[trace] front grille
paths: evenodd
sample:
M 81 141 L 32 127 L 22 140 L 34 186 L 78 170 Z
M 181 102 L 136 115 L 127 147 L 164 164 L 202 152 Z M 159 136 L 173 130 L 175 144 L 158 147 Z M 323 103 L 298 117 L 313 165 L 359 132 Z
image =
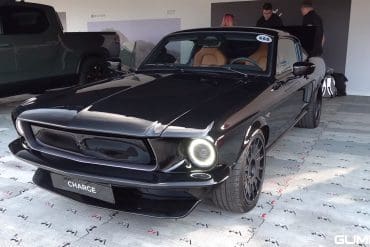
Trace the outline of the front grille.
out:
M 62 130 L 51 129 L 33 125 L 31 127 L 33 135 L 38 145 L 48 148 L 87 158 L 105 161 L 141 165 L 154 165 L 154 158 L 150 148 L 146 140 L 130 138 L 110 137 L 106 137 L 90 134 L 80 134 Z

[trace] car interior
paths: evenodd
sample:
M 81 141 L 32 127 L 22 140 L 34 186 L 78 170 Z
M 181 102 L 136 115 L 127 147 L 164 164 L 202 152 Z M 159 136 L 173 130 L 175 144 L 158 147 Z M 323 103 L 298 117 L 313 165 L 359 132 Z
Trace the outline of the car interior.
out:
M 262 71 L 266 71 L 267 66 L 268 52 L 268 44 L 256 42 L 255 44 L 251 44 L 252 42 L 245 43 L 245 41 L 239 40 L 235 40 L 229 39 L 222 42 L 218 40 L 211 40 L 215 38 L 213 37 L 207 38 L 198 45 L 202 47 L 194 54 L 193 66 L 223 66 L 229 64 L 257 65 Z
M 266 71 L 267 67 L 269 47 L 266 43 L 246 41 L 240 40 L 225 40 L 222 42 L 212 36 L 207 40 L 208 36 L 205 40 L 199 41 L 193 41 L 190 51 L 181 51 L 180 46 L 175 48 L 165 47 L 161 50 L 153 60 L 152 63 L 171 64 L 180 64 L 193 67 L 224 66 L 229 64 L 238 65 L 245 65 L 254 67 L 261 71 Z M 186 56 L 188 57 L 184 60 L 182 56 Z
M 268 58 L 268 45 L 264 43 L 262 43 L 259 47 L 253 54 L 249 56 L 249 60 L 250 59 L 256 62 L 263 71 L 266 71 Z M 246 63 L 251 63 L 247 61 Z
M 217 48 L 207 47 L 203 47 L 195 54 L 194 59 L 193 66 L 222 66 L 226 65 L 227 61 L 227 59 L 225 55 Z

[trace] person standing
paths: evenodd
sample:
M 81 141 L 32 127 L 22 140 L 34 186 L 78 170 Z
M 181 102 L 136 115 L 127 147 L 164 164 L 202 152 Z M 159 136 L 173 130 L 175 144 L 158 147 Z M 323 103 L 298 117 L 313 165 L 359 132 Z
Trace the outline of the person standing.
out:
M 259 27 L 271 28 L 282 27 L 283 25 L 283 23 L 281 19 L 277 14 L 273 13 L 273 7 L 271 3 L 265 3 L 262 8 L 262 15 L 260 19 L 257 22 L 256 26 Z
M 324 60 L 322 57 L 323 52 L 324 36 L 324 32 L 323 23 L 321 18 L 316 12 L 313 7 L 312 0 L 303 0 L 301 7 L 301 11 L 303 18 L 302 25 L 308 27 L 313 26 L 311 27 L 316 27 L 313 47 L 311 51 L 309 52 L 309 56 L 308 61 L 315 65 L 315 69 L 313 73 L 308 77 L 312 76 L 314 78 L 322 78 L 318 81 L 324 80 L 327 68 Z
M 325 40 L 323 24 L 322 18 L 318 15 L 313 6 L 313 4 L 312 0 L 304 0 L 302 3 L 301 7 L 301 11 L 303 18 L 302 25 L 305 26 L 311 26 L 316 27 L 313 50 L 312 50 L 310 55 L 313 56 L 321 56 L 323 53 L 323 46 L 325 42 Z

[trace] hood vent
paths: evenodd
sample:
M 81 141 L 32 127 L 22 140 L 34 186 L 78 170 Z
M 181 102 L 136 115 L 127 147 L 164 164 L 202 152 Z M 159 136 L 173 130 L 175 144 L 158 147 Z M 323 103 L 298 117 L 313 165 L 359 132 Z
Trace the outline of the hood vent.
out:
M 67 158 L 71 155 L 79 156 L 81 158 L 93 159 L 97 161 L 103 161 L 136 165 L 153 166 L 155 163 L 150 146 L 145 139 L 110 137 L 105 137 L 89 134 L 80 134 L 62 130 L 53 129 L 32 125 L 31 127 L 34 138 L 38 145 L 42 147 L 60 152 L 65 152 Z

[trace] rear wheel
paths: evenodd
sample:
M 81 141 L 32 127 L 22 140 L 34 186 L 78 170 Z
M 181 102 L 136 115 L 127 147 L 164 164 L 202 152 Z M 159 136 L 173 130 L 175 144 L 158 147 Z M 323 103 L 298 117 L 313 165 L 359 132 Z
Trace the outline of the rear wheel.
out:
M 79 84 L 84 84 L 94 82 L 100 80 L 101 80 L 107 77 L 108 71 L 107 65 L 103 58 L 95 57 L 91 57 L 86 59 L 85 59 L 82 64 L 80 69 L 79 80 Z
M 319 126 L 321 117 L 322 103 L 322 93 L 320 89 L 318 89 L 316 94 L 315 96 L 308 106 L 308 111 L 306 115 L 298 122 L 297 127 L 303 128 L 307 128 L 311 129 L 316 128 Z
M 242 153 L 236 165 L 232 169 L 230 176 L 226 181 L 213 190 L 212 199 L 215 204 L 222 209 L 234 212 L 243 213 L 248 212 L 256 206 L 258 199 L 260 195 L 264 178 L 265 167 L 266 161 L 265 157 L 266 153 L 265 148 L 265 139 L 261 130 L 257 130 L 250 139 L 248 144 Z

